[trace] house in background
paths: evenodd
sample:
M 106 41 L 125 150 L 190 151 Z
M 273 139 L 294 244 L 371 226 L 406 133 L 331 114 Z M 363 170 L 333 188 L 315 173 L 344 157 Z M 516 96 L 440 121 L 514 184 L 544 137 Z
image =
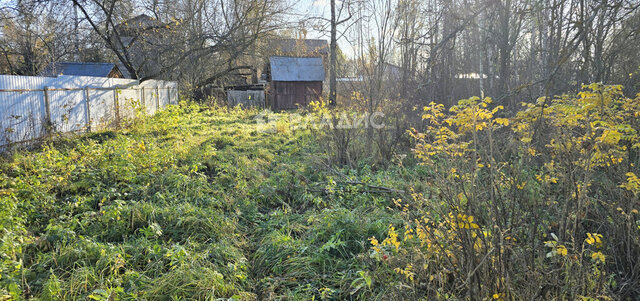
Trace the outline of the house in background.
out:
M 120 36 L 114 36 L 114 41 L 120 41 L 126 50 L 132 65 L 141 73 L 137 75 L 141 77 L 146 75 L 158 73 L 160 69 L 159 62 L 162 51 L 162 47 L 167 47 L 166 42 L 173 32 L 173 27 L 159 21 L 152 17 L 143 14 L 119 24 L 115 26 L 115 30 Z M 44 76 L 70 75 L 119 78 L 135 78 L 120 61 L 116 64 L 108 63 L 89 63 L 67 62 L 56 62 L 47 66 L 39 75 Z
M 172 42 L 172 38 L 175 37 L 175 24 L 166 24 L 144 13 L 115 26 L 113 40 L 122 42 L 122 48 L 118 46 L 119 50 L 128 54 L 131 63 L 135 69 L 139 72 L 138 77 L 142 77 L 159 73 L 163 52 L 175 46 Z M 123 74 L 127 78 L 131 78 L 136 79 L 120 61 L 118 64 Z M 116 37 L 115 33 L 119 34 Z M 121 45 L 117 42 L 116 45 Z
M 322 57 L 324 61 L 328 58 L 329 52 L 329 46 L 327 40 L 317 39 L 275 39 L 269 42 L 270 48 L 275 52 L 274 55 L 283 56 L 308 57 Z
M 269 80 L 270 84 L 269 89 L 269 104 L 272 109 L 277 110 L 295 109 L 299 106 L 306 106 L 312 101 L 319 99 L 322 93 L 323 82 L 326 76 L 322 58 L 320 57 L 295 57 L 273 56 L 269 58 Z
M 60 75 L 83 76 L 117 78 L 124 78 L 123 74 L 115 64 L 111 63 L 102 63 L 80 62 L 55 62 L 50 64 L 38 75 L 41 76 L 55 77 Z

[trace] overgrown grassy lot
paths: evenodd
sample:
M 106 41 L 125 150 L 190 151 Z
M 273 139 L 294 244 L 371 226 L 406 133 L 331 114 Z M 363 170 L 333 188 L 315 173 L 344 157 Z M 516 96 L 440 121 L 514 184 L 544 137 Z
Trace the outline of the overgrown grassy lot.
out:
M 258 132 L 253 111 L 213 109 L 183 105 L 174 107 L 119 132 L 103 132 L 44 145 L 40 150 L 17 152 L 2 163 L 0 221 L 2 230 L 0 294 L 16 298 L 67 299 L 192 299 L 229 298 L 241 299 L 304 298 L 338 295 L 347 296 L 359 286 L 352 283 L 364 275 L 369 236 L 382 236 L 393 219 L 385 208 L 390 204 L 388 197 L 367 193 L 364 185 L 343 185 L 342 181 L 359 179 L 355 171 L 324 172 L 322 153 L 308 131 L 292 131 L 284 125 L 275 133 Z M 367 172 L 366 183 L 400 186 L 401 178 Z
M 625 98 L 620 87 L 594 84 L 577 94 L 539 100 L 510 116 L 489 99 L 470 98 L 449 109 L 433 103 L 420 112 L 424 120 L 420 130 L 396 131 L 402 135 L 390 153 L 382 145 L 393 130 L 292 128 L 287 113 L 273 114 L 280 119 L 265 130 L 255 119 L 260 111 L 206 107 L 184 103 L 138 121 L 125 130 L 103 132 L 52 142 L 34 150 L 16 151 L 0 163 L 0 299 L 85 300 L 390 300 L 636 300 L 640 294 L 640 121 L 640 97 Z M 316 103 L 308 116 L 328 114 L 333 122 L 345 115 Z M 403 124 L 396 114 L 385 122 Z

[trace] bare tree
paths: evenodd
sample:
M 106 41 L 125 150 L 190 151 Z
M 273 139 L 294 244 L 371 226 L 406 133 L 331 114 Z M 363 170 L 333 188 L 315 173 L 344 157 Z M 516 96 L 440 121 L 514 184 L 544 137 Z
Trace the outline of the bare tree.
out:
M 160 4 L 155 0 L 152 5 L 155 22 L 146 23 L 134 34 L 128 31 L 133 25 L 127 24 L 117 6 L 125 4 L 120 0 L 104 1 L 96 0 L 72 0 L 95 31 L 131 75 L 142 80 L 164 76 L 177 69 L 187 62 L 197 63 L 207 59 L 223 58 L 231 62 L 242 56 L 247 49 L 267 33 L 276 29 L 277 20 L 286 8 L 280 2 L 268 0 L 220 0 L 178 1 Z M 238 68 L 232 64 L 226 64 L 221 68 L 210 68 L 210 72 L 202 76 L 201 85 L 214 81 L 218 77 Z M 140 52 L 146 52 L 147 56 L 140 56 Z M 155 68 L 148 68 L 152 63 Z
M 0 10 L 2 26 L 0 40 L 0 47 L 2 54 L 5 72 L 13 74 L 36 75 L 48 62 L 66 57 L 77 52 L 73 49 L 71 41 L 67 38 L 67 32 L 71 31 L 73 27 L 72 18 L 72 8 L 68 3 L 50 2 L 19 1 L 13 6 L 5 6 Z
M 310 17 L 309 20 L 314 21 L 319 21 L 319 24 L 316 24 L 316 29 L 321 32 L 329 32 L 330 39 L 329 78 L 329 106 L 336 106 L 337 91 L 337 82 L 336 78 L 339 67 L 337 63 L 338 59 L 338 41 L 345 33 L 348 28 L 352 25 L 355 14 L 354 12 L 360 4 L 361 0 L 344 0 L 339 2 L 338 6 L 335 0 L 330 0 L 330 17 L 326 18 L 322 16 L 318 16 Z

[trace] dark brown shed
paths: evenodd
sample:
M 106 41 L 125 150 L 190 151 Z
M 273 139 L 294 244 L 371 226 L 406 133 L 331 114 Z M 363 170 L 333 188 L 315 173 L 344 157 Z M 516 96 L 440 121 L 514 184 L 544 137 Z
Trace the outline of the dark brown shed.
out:
M 322 88 L 325 77 L 325 71 L 321 57 L 287 57 L 275 56 L 270 58 L 270 71 L 271 75 L 270 96 L 270 106 L 275 110 L 279 110 L 294 109 L 300 106 L 306 106 L 312 101 L 319 99 L 322 94 Z

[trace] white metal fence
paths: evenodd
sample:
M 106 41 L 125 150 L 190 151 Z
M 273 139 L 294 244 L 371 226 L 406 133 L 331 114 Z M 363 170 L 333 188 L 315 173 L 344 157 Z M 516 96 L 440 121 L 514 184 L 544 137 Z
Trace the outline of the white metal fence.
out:
M 75 76 L 39 77 L 0 75 L 0 150 L 10 144 L 35 140 L 54 133 L 61 133 L 98 130 L 117 127 L 125 120 L 135 118 L 138 111 L 151 115 L 168 104 L 175 104 L 179 101 L 177 83 L 155 80 L 151 80 L 140 83 L 135 80 Z

